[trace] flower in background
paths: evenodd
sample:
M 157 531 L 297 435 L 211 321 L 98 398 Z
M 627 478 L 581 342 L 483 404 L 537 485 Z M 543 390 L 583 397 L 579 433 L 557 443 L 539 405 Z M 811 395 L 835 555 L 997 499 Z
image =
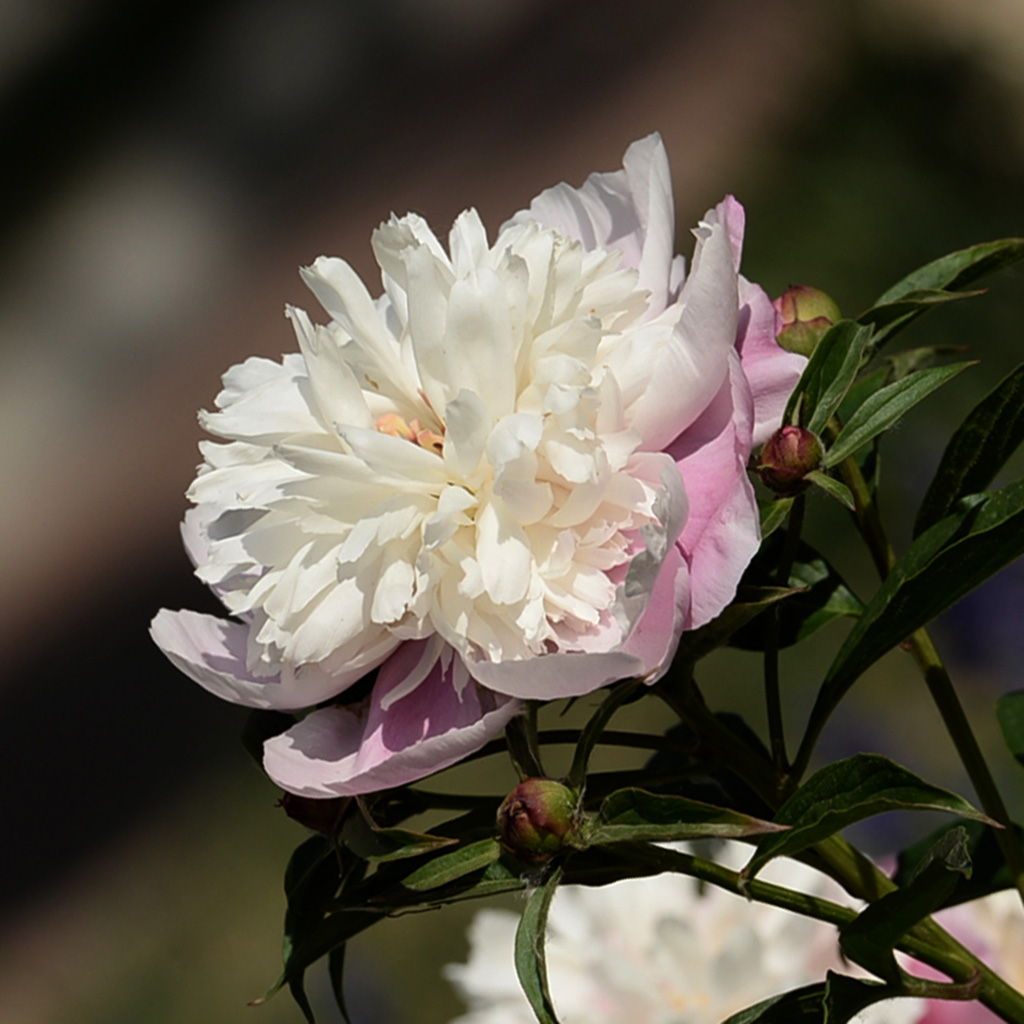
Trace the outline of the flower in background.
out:
M 320 708 L 265 745 L 265 769 L 285 790 L 315 798 L 366 792 L 412 781 L 455 762 L 501 731 L 523 698 L 549 699 L 586 693 L 621 677 L 658 678 L 683 632 L 710 620 L 728 603 L 759 542 L 758 512 L 745 467 L 752 448 L 772 432 L 804 361 L 776 346 L 777 314 L 762 290 L 738 275 L 744 211 L 730 196 L 700 222 L 690 271 L 673 253 L 674 216 L 667 156 L 658 135 L 631 145 L 621 170 L 545 191 L 489 239 L 475 210 L 458 217 L 444 246 L 419 216 L 392 217 L 372 237 L 385 291 L 375 300 L 345 261 L 321 256 L 302 275 L 332 320 L 320 327 L 300 309 L 288 309 L 300 350 L 278 362 L 255 357 L 227 371 L 215 412 L 201 414 L 201 424 L 224 443 L 205 442 L 183 532 L 198 575 L 213 588 L 235 620 L 164 610 L 152 623 L 155 641 L 184 673 L 224 699 L 255 707 L 299 710 L 333 699 L 376 668 L 372 692 L 360 702 Z
M 827 969 L 850 973 L 840 954 L 833 926 L 755 902 L 680 875 L 665 874 L 648 878 L 626 880 L 602 887 L 562 886 L 556 892 L 549 915 L 546 957 L 552 999 L 562 1024 L 718 1024 L 732 1014 L 776 994 L 824 979 Z M 471 1010 L 454 1024 L 533 1024 L 535 1018 L 517 980 L 514 965 L 514 938 L 519 918 L 511 911 L 483 910 L 471 922 L 469 962 L 445 969 Z M 775 861 L 762 875 L 771 881 L 841 901 L 844 895 L 829 879 L 793 861 Z M 902 998 L 877 1004 L 854 1019 L 859 1024 L 914 1024 L 922 1019 L 923 1003 Z M 740 864 L 746 859 L 739 844 L 726 844 L 724 859 Z
M 1024 918 L 1021 914 L 1020 897 L 1015 889 L 1007 889 L 977 900 L 962 904 L 938 913 L 935 919 L 965 946 L 978 956 L 1010 985 L 1024 993 Z M 994 1024 L 1002 1018 L 976 1002 L 959 1002 L 934 1000 L 927 1003 L 927 1012 L 921 1019 L 921 1024 Z M 914 963 L 908 968 L 917 975 L 945 980 L 938 973 L 920 964 Z

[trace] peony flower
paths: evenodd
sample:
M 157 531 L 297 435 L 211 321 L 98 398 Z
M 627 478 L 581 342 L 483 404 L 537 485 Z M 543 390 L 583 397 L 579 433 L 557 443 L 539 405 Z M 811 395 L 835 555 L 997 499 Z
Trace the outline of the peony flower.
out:
M 804 361 L 776 346 L 777 314 L 762 291 L 738 275 L 744 211 L 730 196 L 700 221 L 690 273 L 672 252 L 674 229 L 668 162 L 660 137 L 653 135 L 630 146 L 622 170 L 545 191 L 490 238 L 474 209 L 459 215 L 444 246 L 419 216 L 391 217 L 372 237 L 385 291 L 375 300 L 345 261 L 321 256 L 302 275 L 332 320 L 321 327 L 300 309 L 287 309 L 300 349 L 277 362 L 254 357 L 228 371 L 214 412 L 201 413 L 201 424 L 224 443 L 205 442 L 183 532 L 198 575 L 214 589 L 234 620 L 163 610 L 152 623 L 153 638 L 181 670 L 220 697 L 250 706 L 299 711 L 330 700 L 378 668 L 370 694 L 362 702 L 321 707 L 266 745 L 265 769 L 285 789 L 308 797 L 354 794 L 412 781 L 457 761 L 500 732 L 524 698 L 548 699 L 583 694 L 623 677 L 658 678 L 684 631 L 709 621 L 729 602 L 759 540 L 757 508 L 745 468 L 752 448 L 773 430 Z
M 936 915 L 938 922 L 1013 987 L 1024 993 L 1024 917 L 1021 912 L 1020 898 L 1015 889 L 1008 889 L 940 912 Z M 975 1001 L 952 1001 L 929 1000 L 921 1024 L 994 1024 L 1002 1018 Z M 919 976 L 945 980 L 939 973 L 924 965 L 912 961 L 907 968 Z
M 732 1014 L 776 994 L 823 980 L 828 969 L 849 974 L 852 968 L 841 959 L 833 926 L 755 902 L 680 875 L 665 875 L 626 880 L 603 887 L 563 886 L 556 891 L 548 919 L 546 958 L 552 999 L 562 1024 L 718 1024 Z M 519 916 L 511 911 L 489 909 L 479 912 L 470 926 L 468 963 L 448 966 L 446 973 L 471 1009 L 454 1024 L 533 1024 L 535 1018 L 517 980 L 514 965 L 514 938 Z M 774 862 L 765 873 L 773 882 L 843 901 L 843 894 L 835 883 L 803 865 L 787 860 Z M 923 1003 L 901 998 L 877 1004 L 854 1018 L 860 1024 L 909 1024 L 922 1020 Z M 740 865 L 746 860 L 740 844 L 725 844 L 724 860 Z

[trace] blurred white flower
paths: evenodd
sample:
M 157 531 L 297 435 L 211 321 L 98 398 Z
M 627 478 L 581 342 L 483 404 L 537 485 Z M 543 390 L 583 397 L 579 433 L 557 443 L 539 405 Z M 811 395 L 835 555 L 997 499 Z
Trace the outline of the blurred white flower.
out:
M 565 885 L 556 892 L 548 922 L 547 961 L 551 995 L 562 1024 L 719 1024 L 728 1016 L 773 995 L 824 979 L 827 970 L 852 973 L 839 954 L 835 928 L 764 904 L 754 903 L 681 875 L 665 874 L 649 878 L 627 880 L 599 888 Z M 483 910 L 470 926 L 469 962 L 445 969 L 471 1009 L 454 1024 L 534 1024 L 535 1017 L 520 989 L 512 961 L 518 915 L 506 910 Z M 843 895 L 832 881 L 793 861 L 776 861 L 762 875 L 768 880 L 843 902 Z M 855 1018 L 858 1024 L 916 1024 L 925 1010 L 919 1001 L 903 999 L 877 1004 Z M 717 860 L 745 861 L 742 849 L 731 843 Z

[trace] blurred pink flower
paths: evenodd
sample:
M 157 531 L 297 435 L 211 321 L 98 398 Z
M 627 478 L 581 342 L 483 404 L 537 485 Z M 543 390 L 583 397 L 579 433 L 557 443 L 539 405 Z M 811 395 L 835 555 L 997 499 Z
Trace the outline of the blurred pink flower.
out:
M 1008 889 L 943 911 L 936 915 L 938 922 L 1013 987 L 1024 993 L 1024 913 L 1016 890 Z M 975 1001 L 928 1000 L 920 1024 L 994 1024 L 1002 1018 Z M 947 980 L 939 973 L 915 961 L 907 967 L 914 975 L 942 981 Z
M 500 732 L 524 698 L 550 699 L 586 693 L 625 676 L 655 680 L 668 664 L 682 631 L 707 623 L 726 606 L 759 542 L 758 512 L 746 468 L 751 449 L 771 433 L 805 360 L 776 346 L 777 314 L 762 290 L 738 275 L 744 224 L 743 208 L 730 196 L 700 221 L 690 273 L 673 253 L 674 213 L 667 156 L 658 135 L 632 144 L 619 172 L 592 175 L 579 190 L 563 183 L 544 192 L 502 227 L 492 245 L 474 209 L 459 215 L 444 247 L 420 216 L 391 217 L 372 237 L 385 293 L 375 300 L 345 261 L 321 257 L 302 275 L 333 321 L 316 327 L 302 310 L 288 309 L 301 350 L 276 362 L 255 357 L 227 372 L 215 412 L 201 414 L 202 426 L 228 443 L 206 443 L 183 532 L 198 572 L 237 619 L 161 610 L 151 626 L 156 642 L 182 671 L 220 697 L 249 706 L 298 711 L 331 699 L 379 666 L 372 692 L 362 703 L 321 707 L 265 745 L 266 771 L 286 790 L 311 797 L 353 794 L 405 783 L 452 764 Z

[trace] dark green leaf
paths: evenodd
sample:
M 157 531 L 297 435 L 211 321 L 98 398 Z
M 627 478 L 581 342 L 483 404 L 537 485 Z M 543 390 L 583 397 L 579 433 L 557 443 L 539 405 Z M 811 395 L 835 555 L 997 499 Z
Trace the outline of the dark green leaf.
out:
M 849 390 L 840 406 L 838 413 L 840 420 L 845 423 L 856 409 L 872 394 L 884 387 L 891 379 L 891 367 L 882 367 L 859 376 Z
M 975 406 L 954 433 L 946 447 L 935 475 L 917 513 L 914 529 L 915 537 L 949 514 L 958 500 L 969 494 L 978 493 L 986 489 L 1024 439 L 1024 364 L 1021 364 Z
M 871 336 L 871 328 L 858 325 L 852 321 L 843 320 L 833 326 L 822 338 L 811 357 L 787 405 L 783 419 L 783 423 L 792 423 L 797 403 L 800 402 L 800 418 L 804 425 L 814 433 L 820 433 L 842 401 L 858 373 L 866 347 Z
M 826 983 L 820 982 L 771 997 L 730 1016 L 723 1024 L 825 1024 L 824 1000 Z
M 1024 239 L 1007 239 L 978 245 L 944 256 L 912 272 L 878 298 L 875 308 L 892 306 L 916 294 L 943 293 L 959 289 L 988 274 L 1024 258 Z M 906 312 L 878 328 L 875 341 L 878 346 L 892 336 L 934 305 L 926 302 Z
M 971 364 L 966 362 L 917 372 L 875 392 L 853 413 L 826 454 L 824 462 L 826 468 L 834 466 L 855 452 L 864 444 L 890 427 L 915 405 Z
M 761 839 L 757 850 L 743 872 L 746 877 L 753 877 L 770 859 L 782 855 L 792 855 L 856 822 L 883 812 L 895 810 L 939 810 L 979 820 L 989 821 L 983 814 L 958 795 L 930 784 L 888 758 L 874 754 L 858 754 L 844 760 L 827 765 L 814 774 L 782 805 L 775 817 L 776 823 L 790 826 L 791 830 Z
M 1001 696 L 997 702 L 996 710 L 997 716 L 1007 747 L 1020 764 L 1024 766 L 1024 691 L 1016 691 Z
M 361 813 L 349 815 L 342 829 L 341 837 L 347 847 L 357 856 L 364 860 L 384 862 L 412 857 L 431 852 L 444 847 L 453 845 L 457 840 L 453 838 L 424 834 L 398 828 L 381 828 L 374 823 L 361 803 Z
M 941 356 L 962 354 L 968 350 L 968 346 L 945 346 L 921 346 L 887 354 L 884 360 L 889 363 L 888 378 L 889 383 L 901 380 L 913 374 L 933 367 Z
M 876 305 L 892 303 L 905 298 L 916 291 L 957 289 L 1024 258 L 1024 239 L 1010 238 L 979 244 L 944 256 L 925 265 L 909 274 L 881 295 Z
M 1024 481 L 1018 481 L 996 492 L 964 499 L 953 513 L 921 535 L 897 563 L 845 641 L 827 673 L 811 715 L 807 735 L 816 735 L 850 685 L 876 660 L 1024 552 Z
M 499 858 L 501 851 L 500 845 L 496 839 L 490 838 L 469 844 L 449 853 L 436 856 L 403 880 L 403 885 L 408 889 L 419 892 L 433 889 L 455 880 L 487 866 Z
M 780 527 L 788 515 L 793 503 L 794 498 L 777 498 L 762 505 L 760 509 L 761 533 L 762 541 L 766 539 Z
M 869 905 L 852 921 L 840 929 L 840 945 L 845 957 L 893 985 L 902 984 L 903 975 L 892 950 L 906 932 L 945 903 L 960 877 L 970 877 L 971 866 L 964 829 L 954 829 L 944 834 L 907 884 Z
M 344 992 L 344 965 L 347 946 L 343 945 L 333 948 L 328 955 L 328 975 L 336 1005 L 344 1024 L 351 1024 L 350 1016 L 348 1010 Z
M 591 717 L 582 731 L 576 747 L 572 764 L 566 780 L 567 785 L 577 791 L 581 791 L 584 785 L 589 760 L 593 750 L 601 734 L 616 711 L 635 694 L 642 684 L 637 680 L 631 680 L 613 686 L 603 702 Z
M 351 938 L 381 919 L 378 911 L 351 910 L 329 915 L 307 929 L 302 935 L 291 938 L 286 937 L 284 949 L 285 965 L 281 977 L 263 996 L 251 1001 L 250 1005 L 258 1005 L 269 999 L 287 984 L 295 992 L 303 994 L 302 981 L 305 971 L 315 962 L 346 943 Z M 307 1020 L 312 1021 L 312 1015 L 306 1014 Z
M 769 586 L 757 587 L 744 586 L 739 589 L 733 602 L 729 605 L 713 620 L 697 629 L 683 633 L 675 659 L 678 664 L 694 664 L 703 657 L 725 644 L 741 628 L 770 606 L 796 593 L 795 589 Z
M 540 1024 L 559 1024 L 548 988 L 545 951 L 545 935 L 548 912 L 562 872 L 556 867 L 541 886 L 534 890 L 528 901 L 515 937 L 515 964 L 520 983 Z
M 952 827 L 964 834 L 972 867 L 970 878 L 959 876 L 952 892 L 942 905 L 947 906 L 963 903 L 1012 887 L 1014 883 L 993 829 L 982 822 L 960 819 Z M 931 833 L 900 853 L 894 881 L 904 887 L 924 864 L 935 846 L 952 829 L 945 827 Z M 1020 841 L 1024 840 L 1024 832 L 1019 825 L 1012 825 Z
M 966 298 L 976 297 L 984 294 L 984 290 L 951 292 L 941 289 L 920 288 L 908 292 L 896 300 L 881 303 L 872 307 L 860 315 L 857 319 L 859 323 L 873 325 L 877 328 L 884 327 L 911 314 L 922 313 L 935 306 Z
M 609 796 L 603 803 L 596 819 L 588 832 L 587 839 L 592 845 L 631 841 L 648 841 L 655 842 L 712 837 L 731 838 L 777 832 L 781 826 L 738 812 L 678 796 L 654 794 L 640 789 L 621 789 Z
M 819 488 L 850 511 L 855 511 L 855 504 L 851 493 L 845 484 L 823 472 L 816 470 L 807 474 L 805 480 Z
M 778 647 L 785 648 L 805 639 L 838 617 L 858 617 L 864 609 L 862 604 L 831 565 L 810 545 L 802 540 L 798 545 L 788 583 L 795 591 L 779 605 Z M 771 579 L 777 567 L 782 548 L 781 539 L 777 536 L 763 545 L 743 578 L 754 585 Z M 741 649 L 764 651 L 767 639 L 765 616 L 759 616 L 733 634 L 729 641 L 730 645 Z
M 912 995 L 906 988 L 867 980 L 856 979 L 845 975 L 838 974 L 830 970 L 826 975 L 826 987 L 824 999 L 824 1013 L 823 1024 L 846 1024 L 868 1007 L 876 1003 L 896 997 Z

